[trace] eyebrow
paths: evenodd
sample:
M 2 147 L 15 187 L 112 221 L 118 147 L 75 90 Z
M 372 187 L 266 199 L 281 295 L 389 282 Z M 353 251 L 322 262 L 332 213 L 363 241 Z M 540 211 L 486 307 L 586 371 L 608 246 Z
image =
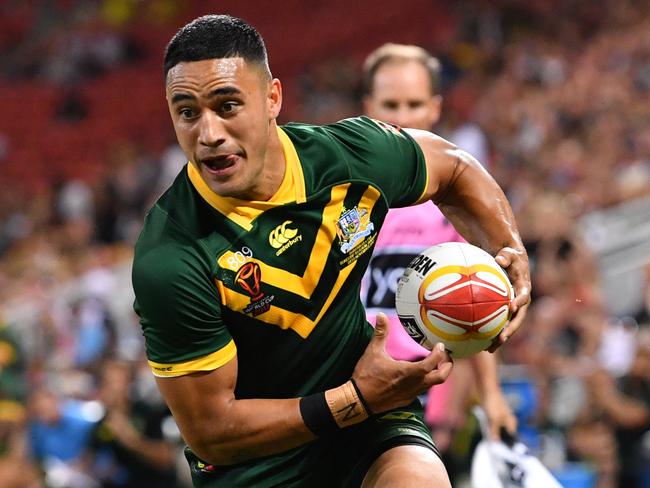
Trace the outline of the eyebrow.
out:
M 185 100 L 195 100 L 196 98 L 192 95 L 191 95 L 184 93 L 178 93 L 174 95 L 173 94 L 171 101 L 172 104 L 175 104 Z
M 238 88 L 230 86 L 218 88 L 211 92 L 209 96 L 210 98 L 218 96 L 230 95 L 241 94 L 242 92 Z M 196 97 L 193 95 L 185 93 L 178 93 L 173 95 L 171 99 L 171 103 L 174 104 L 187 100 L 196 100 Z

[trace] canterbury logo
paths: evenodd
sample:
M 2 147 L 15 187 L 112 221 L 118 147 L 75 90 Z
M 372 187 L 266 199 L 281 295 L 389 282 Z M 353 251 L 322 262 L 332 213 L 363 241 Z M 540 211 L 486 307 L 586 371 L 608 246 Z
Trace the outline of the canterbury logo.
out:
M 292 224 L 292 221 L 288 220 L 275 228 L 269 235 L 269 243 L 273 248 L 278 249 L 280 248 L 297 235 L 298 231 L 297 229 L 288 228 L 287 225 Z

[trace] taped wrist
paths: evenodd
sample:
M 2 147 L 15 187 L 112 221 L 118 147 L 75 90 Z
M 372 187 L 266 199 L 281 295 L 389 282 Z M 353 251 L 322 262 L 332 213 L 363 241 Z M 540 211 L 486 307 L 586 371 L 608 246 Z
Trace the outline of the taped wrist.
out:
M 368 411 L 360 397 L 357 389 L 351 380 L 338 387 L 304 397 L 300 399 L 300 411 L 304 422 L 308 429 L 318 436 L 323 436 L 331 434 L 343 428 L 362 422 L 369 417 Z

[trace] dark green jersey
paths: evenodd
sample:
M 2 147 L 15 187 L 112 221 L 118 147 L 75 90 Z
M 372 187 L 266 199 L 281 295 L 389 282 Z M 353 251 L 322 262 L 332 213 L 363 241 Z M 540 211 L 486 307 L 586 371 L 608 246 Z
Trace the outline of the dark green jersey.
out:
M 378 232 L 389 207 L 410 205 L 421 198 L 427 183 L 426 167 L 420 148 L 405 132 L 367 118 L 355 118 L 322 127 L 291 123 L 278 130 L 286 162 L 285 176 L 277 193 L 267 202 L 249 202 L 218 196 L 209 189 L 193 165 L 189 163 L 148 214 L 134 254 L 133 283 L 149 361 L 155 376 L 175 376 L 216 369 L 237 356 L 238 374 L 235 394 L 237 398 L 293 398 L 329 389 L 347 381 L 373 334 L 360 301 L 359 287 Z M 313 442 L 289 452 L 214 471 L 207 471 L 204 464 L 189 454 L 196 486 L 314 486 L 314 476 L 327 486 L 343 486 L 341 480 L 327 478 L 338 470 L 327 468 L 326 457 L 332 461 L 343 455 L 351 473 L 359 461 L 338 450 L 335 439 Z M 423 423 L 411 413 L 397 412 L 346 431 L 352 437 L 369 429 L 376 432 L 370 437 L 360 434 L 363 447 L 372 439 L 379 443 L 392 436 L 425 436 L 424 444 L 433 446 Z M 354 456 L 363 451 L 373 452 L 380 447 L 353 448 Z
M 150 211 L 136 247 L 133 276 L 136 299 L 135 308 L 140 317 L 149 361 L 156 376 L 177 376 L 196 371 L 215 369 L 238 355 L 237 398 L 276 398 L 295 397 L 337 386 L 347 380 L 372 335 L 359 298 L 359 286 L 380 226 L 389 207 L 413 204 L 423 195 L 427 171 L 418 145 L 402 131 L 367 118 L 355 118 L 324 126 L 289 124 L 278 130 L 287 162 L 284 179 L 277 193 L 267 202 L 247 202 L 218 196 L 210 190 L 190 163 Z

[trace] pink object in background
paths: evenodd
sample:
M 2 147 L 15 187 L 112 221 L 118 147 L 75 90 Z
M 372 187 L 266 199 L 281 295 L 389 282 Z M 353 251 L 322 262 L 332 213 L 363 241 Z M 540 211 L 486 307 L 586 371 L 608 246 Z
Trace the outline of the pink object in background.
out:
M 361 296 L 364 304 L 369 322 L 374 325 L 377 313 L 382 312 L 386 314 L 389 320 L 389 334 L 386 347 L 389 355 L 395 359 L 413 361 L 426 356 L 429 352 L 413 340 L 403 328 L 395 311 L 395 294 L 398 281 L 404 269 L 415 256 L 428 247 L 444 242 L 466 242 L 431 201 L 415 206 L 390 210 L 381 229 L 368 269 L 364 277 Z M 444 383 L 435 387 L 430 390 L 425 419 L 430 424 L 439 423 L 444 416 L 444 409 L 450 390 L 451 377 Z

